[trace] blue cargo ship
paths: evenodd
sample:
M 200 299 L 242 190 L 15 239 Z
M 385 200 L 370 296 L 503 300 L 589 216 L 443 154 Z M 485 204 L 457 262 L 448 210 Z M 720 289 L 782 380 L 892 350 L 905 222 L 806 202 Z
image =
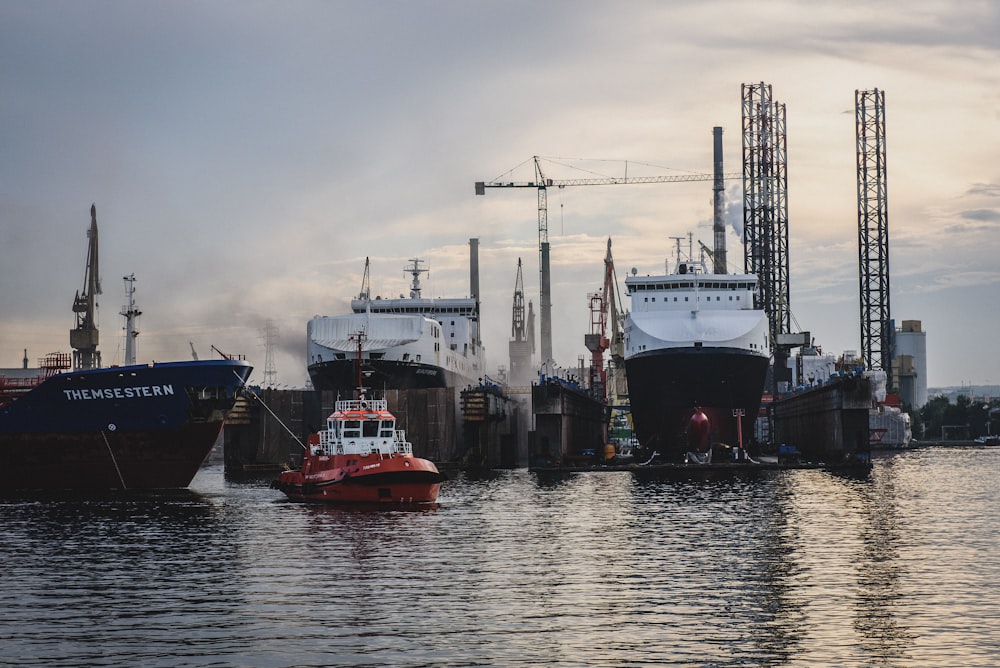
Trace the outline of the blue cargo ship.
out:
M 0 490 L 25 489 L 154 489 L 187 487 L 219 437 L 225 420 L 252 368 L 246 361 L 225 359 L 158 363 L 53 373 L 30 388 L 28 379 L 11 377 L 0 369 Z
M 87 268 L 83 291 L 76 294 L 73 305 L 77 325 L 70 332 L 71 357 L 65 353 L 51 353 L 41 360 L 38 368 L 29 369 L 26 350 L 22 368 L 0 370 L 0 491 L 19 489 L 158 489 L 187 487 L 218 439 L 227 416 L 253 369 L 246 361 L 226 354 L 223 359 L 141 364 L 135 362 L 136 317 L 140 314 L 132 302 L 134 275 L 125 277 L 129 305 L 121 312 L 126 318 L 126 360 L 124 365 L 101 368 L 95 296 L 101 292 L 98 270 L 96 207 L 91 206 Z

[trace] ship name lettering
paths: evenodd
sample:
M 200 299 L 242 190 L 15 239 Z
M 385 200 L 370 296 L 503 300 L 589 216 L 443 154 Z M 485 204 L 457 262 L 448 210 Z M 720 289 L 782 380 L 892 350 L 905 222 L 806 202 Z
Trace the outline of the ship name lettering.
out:
M 85 400 L 118 399 L 170 396 L 176 394 L 173 385 L 148 385 L 146 386 L 138 386 L 107 388 L 99 388 L 74 390 L 68 389 L 63 390 L 67 400 L 72 401 Z

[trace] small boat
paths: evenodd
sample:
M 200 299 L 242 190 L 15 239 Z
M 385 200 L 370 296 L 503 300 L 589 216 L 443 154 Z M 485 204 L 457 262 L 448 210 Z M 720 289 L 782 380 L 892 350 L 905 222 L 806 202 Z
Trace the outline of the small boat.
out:
M 336 401 L 335 410 L 328 418 L 325 429 L 309 437 L 301 469 L 283 471 L 272 485 L 294 501 L 375 504 L 402 504 L 435 503 L 444 477 L 432 461 L 413 456 L 412 444 L 406 440 L 405 431 L 396 429 L 396 418 L 389 410 L 385 399 L 367 398 L 359 380 L 356 398 Z M 363 334 L 357 334 L 359 350 Z
M 283 471 L 272 485 L 295 501 L 360 503 L 435 503 L 444 477 L 431 461 L 414 456 L 411 443 L 406 440 L 404 431 L 395 429 L 396 420 L 384 399 L 370 399 L 363 396 L 355 399 L 337 401 L 335 412 L 328 417 L 326 429 L 310 436 L 301 469 Z

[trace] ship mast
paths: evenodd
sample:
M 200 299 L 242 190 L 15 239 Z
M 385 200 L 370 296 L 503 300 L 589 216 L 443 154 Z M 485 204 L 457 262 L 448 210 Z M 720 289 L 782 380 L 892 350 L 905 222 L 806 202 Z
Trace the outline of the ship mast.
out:
M 77 292 L 73 304 L 73 310 L 76 315 L 76 327 L 70 331 L 70 344 L 73 349 L 73 366 L 75 370 L 100 368 L 101 362 L 100 353 L 97 349 L 99 341 L 99 333 L 96 323 L 96 295 L 101 293 L 98 262 L 98 232 L 96 220 L 96 205 L 91 206 L 91 224 L 87 234 L 89 242 L 83 293 Z
M 420 274 L 429 272 L 429 269 L 418 266 L 424 261 L 419 259 L 410 259 L 409 261 L 413 263 L 412 266 L 404 267 L 404 272 L 408 273 L 412 275 L 412 281 L 410 293 L 410 299 L 421 299 L 421 287 L 419 277 Z
M 370 300 L 370 281 L 369 268 L 370 266 L 369 257 L 366 257 L 362 282 L 361 291 L 358 298 L 362 300 Z
M 362 349 L 363 343 L 367 336 L 364 330 L 360 330 L 355 334 L 350 336 L 350 340 L 355 341 L 356 345 L 355 370 L 356 381 L 355 400 L 363 400 L 365 397 L 365 388 L 363 384 L 362 359 Z
M 136 328 L 136 319 L 142 313 L 135 308 L 134 299 L 134 286 L 135 278 L 134 273 L 124 277 L 126 290 L 127 302 L 120 314 L 126 318 L 125 333 L 125 365 L 134 365 L 136 362 L 136 355 L 135 340 L 139 333 Z

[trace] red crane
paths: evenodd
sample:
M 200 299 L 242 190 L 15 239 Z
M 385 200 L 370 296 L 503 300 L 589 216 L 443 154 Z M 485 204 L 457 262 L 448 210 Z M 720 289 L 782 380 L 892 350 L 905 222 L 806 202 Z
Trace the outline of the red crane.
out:
M 585 335 L 585 345 L 592 354 L 590 373 L 590 389 L 595 397 L 606 400 L 608 396 L 608 374 L 604 367 L 604 351 L 611 348 L 613 370 L 622 356 L 623 337 L 619 325 L 615 291 L 616 285 L 613 260 L 611 250 L 611 238 L 607 243 L 607 250 L 604 262 L 604 279 L 602 291 L 589 294 L 588 298 L 591 312 L 590 332 Z M 611 325 L 609 338 L 609 314 Z

